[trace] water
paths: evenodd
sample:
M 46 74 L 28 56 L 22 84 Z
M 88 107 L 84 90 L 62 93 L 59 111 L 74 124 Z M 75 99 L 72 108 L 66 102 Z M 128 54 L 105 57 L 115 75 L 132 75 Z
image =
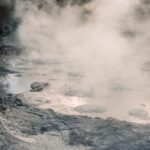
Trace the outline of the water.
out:
M 137 98 L 137 91 L 126 89 L 125 88 L 123 92 L 119 89 L 114 89 L 117 90 L 116 94 L 112 88 L 110 92 L 105 98 L 101 99 L 98 97 L 96 97 L 92 91 L 85 91 L 88 89 L 80 89 L 80 81 L 82 81 L 85 75 L 78 74 L 78 72 L 68 72 L 63 69 L 63 63 L 55 60 L 52 60 L 48 62 L 31 61 L 27 61 L 23 59 L 18 58 L 14 65 L 14 69 L 20 73 L 9 75 L 7 79 L 8 87 L 8 91 L 11 93 L 18 94 L 22 93 L 27 103 L 31 104 L 38 108 L 45 109 L 51 108 L 58 112 L 65 113 L 63 114 L 86 115 L 92 117 L 100 117 L 104 118 L 111 117 L 116 118 L 121 120 L 125 120 L 133 122 L 144 123 L 149 123 L 150 119 L 149 115 L 150 111 L 149 94 L 149 90 L 145 91 L 144 89 L 145 98 Z M 43 91 L 39 92 L 30 92 L 30 85 L 34 82 L 48 82 L 49 86 L 44 89 Z M 79 89 L 73 89 L 78 87 L 79 85 Z M 132 99 L 129 98 L 131 94 Z M 76 85 L 78 82 L 78 86 Z

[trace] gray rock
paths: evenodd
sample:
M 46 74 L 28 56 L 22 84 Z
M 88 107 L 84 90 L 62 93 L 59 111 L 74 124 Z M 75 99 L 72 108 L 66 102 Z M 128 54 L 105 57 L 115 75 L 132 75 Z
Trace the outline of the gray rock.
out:
M 0 112 L 5 113 L 5 112 L 7 109 L 7 107 L 4 103 L 3 99 L 0 97 Z
M 48 82 L 35 82 L 31 84 L 31 90 L 29 91 L 33 92 L 37 92 L 41 91 L 50 84 L 46 83 Z
M 96 118 L 92 118 L 84 116 L 65 115 L 55 112 L 51 109 L 46 110 L 42 110 L 29 105 L 25 104 L 21 107 L 16 107 L 15 100 L 12 99 L 16 96 L 7 99 L 7 104 L 11 107 L 9 112 L 5 113 L 7 117 L 4 116 L 7 120 L 5 127 L 7 130 L 3 127 L 0 119 L 0 149 L 5 150 L 19 150 L 24 148 L 17 146 L 22 142 L 9 134 L 8 131 L 12 131 L 15 136 L 15 131 L 22 136 L 27 136 L 43 134 L 46 132 L 54 132 L 61 133 L 65 142 L 71 145 L 76 146 L 81 146 L 79 145 L 86 147 L 91 149 L 89 150 L 149 150 L 150 146 L 150 124 L 143 125 L 121 121 L 111 118 L 106 119 Z M 28 143 L 29 149 L 30 147 L 30 143 Z M 23 149 L 27 150 L 26 147 Z
M 17 106 L 23 106 L 23 103 L 21 99 L 17 97 L 16 96 L 15 103 Z

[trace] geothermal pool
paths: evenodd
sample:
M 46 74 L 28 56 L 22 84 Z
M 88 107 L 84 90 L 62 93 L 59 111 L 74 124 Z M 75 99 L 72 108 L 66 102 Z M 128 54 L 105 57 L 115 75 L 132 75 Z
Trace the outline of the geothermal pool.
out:
M 18 71 L 18 74 L 9 75 L 6 82 L 8 86 L 7 90 L 11 93 L 17 94 L 22 93 L 27 101 L 32 104 L 43 109 L 52 108 L 58 112 L 69 114 L 85 115 L 95 117 L 104 117 L 102 118 L 113 117 L 122 120 L 141 123 L 150 123 L 150 87 L 149 72 L 150 68 L 149 53 L 149 20 L 146 16 L 148 15 L 148 8 L 146 2 L 136 0 L 132 1 L 116 0 L 112 2 L 108 0 L 94 0 L 83 5 L 67 3 L 65 7 L 59 6 L 56 2 L 42 1 L 44 3 L 28 1 L 16 1 L 16 8 L 15 16 L 21 19 L 20 23 L 16 32 L 16 39 L 14 40 L 22 50 L 22 55 L 11 62 L 12 69 Z M 30 92 L 30 85 L 34 82 L 45 82 L 49 83 L 49 87 L 40 92 Z M 12 43 L 13 39 L 6 39 L 6 43 Z
M 86 88 L 82 85 L 82 81 L 85 77 L 82 73 L 82 75 L 78 72 L 68 70 L 64 70 L 63 66 L 65 65 L 61 62 L 56 60 L 52 60 L 48 62 L 40 61 L 27 61 L 23 59 L 17 58 L 13 66 L 14 70 L 18 71 L 18 73 L 8 76 L 6 83 L 8 85 L 7 90 L 11 93 L 18 94 L 22 94 L 27 103 L 31 104 L 36 107 L 44 109 L 48 109 L 51 108 L 58 112 L 65 114 L 83 115 L 85 116 L 106 118 L 111 117 L 121 120 L 126 120 L 131 122 L 144 123 L 150 123 L 150 118 L 149 114 L 150 112 L 150 103 L 149 101 L 150 93 L 148 89 L 121 89 L 118 87 L 111 88 L 108 93 L 100 97 L 90 89 Z M 30 92 L 30 85 L 34 82 L 46 82 L 50 84 L 43 91 L 37 92 Z M 145 97 L 141 96 L 145 95 Z

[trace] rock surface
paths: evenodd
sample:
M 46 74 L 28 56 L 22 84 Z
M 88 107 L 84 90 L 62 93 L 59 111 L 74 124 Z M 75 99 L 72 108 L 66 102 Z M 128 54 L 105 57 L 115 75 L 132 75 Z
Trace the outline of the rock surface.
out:
M 31 84 L 31 90 L 29 91 L 33 92 L 37 92 L 42 91 L 46 86 L 47 88 L 48 84 L 47 82 L 35 82 Z
M 23 149 L 20 144 L 26 142 L 24 141 L 27 137 L 31 137 L 36 135 L 40 135 L 46 133 L 50 134 L 54 132 L 61 133 L 62 137 L 63 137 L 64 141 L 70 145 L 79 146 L 83 146 L 93 150 L 149 150 L 150 144 L 150 125 L 142 125 L 116 120 L 112 118 L 105 119 L 97 118 L 93 118 L 81 116 L 77 116 L 65 115 L 55 112 L 51 109 L 44 110 L 38 109 L 32 106 L 30 106 L 22 102 L 18 104 L 18 99 L 16 104 L 16 95 L 8 95 L 4 100 L 5 105 L 11 109 L 4 115 L 0 110 L 0 126 L 1 126 L 0 130 L 1 134 L 0 139 L 0 149 L 5 150 L 16 150 Z M 23 141 L 18 137 L 22 137 Z M 29 148 L 23 148 L 26 150 Z M 44 148 L 40 150 L 45 150 Z

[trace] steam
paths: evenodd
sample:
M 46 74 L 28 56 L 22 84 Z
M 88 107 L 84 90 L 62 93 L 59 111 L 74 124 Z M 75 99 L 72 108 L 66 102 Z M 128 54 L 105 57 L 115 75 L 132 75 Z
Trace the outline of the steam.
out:
M 124 97 L 129 99 L 136 98 L 147 98 L 148 94 L 148 84 L 149 82 L 147 74 L 141 69 L 146 57 L 139 58 L 140 54 L 138 51 L 139 44 L 139 38 L 132 39 L 132 43 L 130 38 L 122 34 L 123 30 L 128 27 L 131 28 L 136 24 L 133 14 L 134 8 L 140 2 L 137 0 L 112 0 L 114 1 L 106 0 L 96 0 L 80 6 L 78 5 L 71 6 L 71 5 L 61 8 L 53 1 L 49 2 L 48 0 L 43 2 L 42 7 L 38 1 L 34 3 L 31 1 L 17 1 L 16 15 L 20 17 L 22 21 L 18 30 L 18 36 L 21 44 L 25 50 L 25 54 L 29 60 L 42 60 L 47 61 L 53 59 L 55 59 L 63 63 L 63 68 L 65 72 L 75 71 L 79 74 L 83 74 L 82 82 L 76 85 L 77 88 L 82 89 L 91 90 L 96 98 L 106 99 L 110 97 L 114 99 L 118 98 L 119 99 Z M 142 29 L 136 25 L 136 30 Z

